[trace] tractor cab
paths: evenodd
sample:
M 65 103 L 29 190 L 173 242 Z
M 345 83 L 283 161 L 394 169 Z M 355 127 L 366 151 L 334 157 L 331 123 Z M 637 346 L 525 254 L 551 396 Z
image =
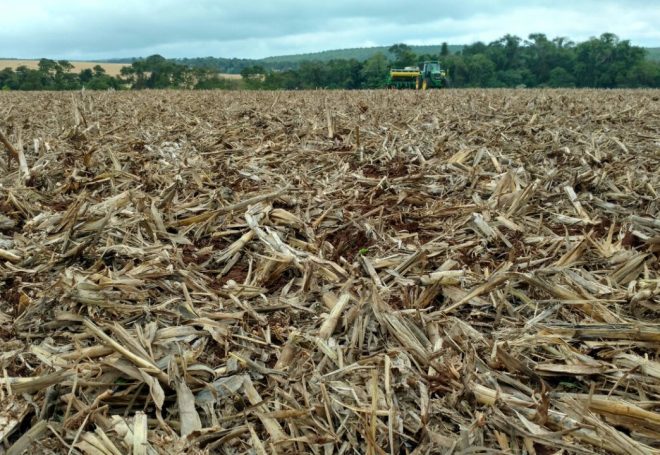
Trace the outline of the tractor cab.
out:
M 429 73 L 433 75 L 436 75 L 434 74 L 440 75 L 441 71 L 441 68 L 439 62 L 424 62 L 423 65 L 423 70 L 425 73 Z

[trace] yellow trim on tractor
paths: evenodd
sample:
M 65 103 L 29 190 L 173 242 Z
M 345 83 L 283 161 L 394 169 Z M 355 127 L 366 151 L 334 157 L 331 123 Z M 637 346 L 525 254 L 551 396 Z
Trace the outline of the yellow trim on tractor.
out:
M 390 73 L 391 77 L 396 78 L 400 77 L 405 78 L 415 78 L 419 76 L 420 75 L 420 71 L 408 71 L 396 70 L 392 70 Z

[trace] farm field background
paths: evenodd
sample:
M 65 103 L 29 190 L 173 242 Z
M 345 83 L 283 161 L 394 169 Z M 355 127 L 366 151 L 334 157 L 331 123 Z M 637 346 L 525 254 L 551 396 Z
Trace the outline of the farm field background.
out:
M 476 90 L 440 91 L 152 92 L 0 92 L 0 127 L 8 153 L 0 155 L 0 327 L 2 382 L 0 438 L 36 450 L 127 453 L 136 446 L 147 453 L 246 453 L 468 453 L 478 447 L 518 453 L 582 452 L 660 454 L 660 363 L 658 357 L 660 301 L 660 90 Z
M 86 69 L 92 69 L 98 65 L 104 68 L 107 74 L 114 77 L 120 76 L 121 67 L 130 66 L 130 63 L 110 63 L 81 61 L 69 61 L 74 66 L 72 72 L 77 73 Z M 14 70 L 20 66 L 25 66 L 31 69 L 38 69 L 39 60 L 26 60 L 0 59 L 0 70 L 10 67 Z M 241 75 L 239 74 L 218 73 L 218 76 L 227 79 L 241 79 Z
M 130 66 L 129 64 L 117 63 L 82 62 L 80 61 L 69 61 L 74 67 L 71 72 L 77 73 L 86 69 L 92 69 L 97 65 L 103 67 L 108 75 L 115 77 L 120 75 L 121 68 L 125 66 Z M 25 66 L 31 69 L 38 69 L 39 60 L 28 60 L 0 59 L 0 70 L 8 67 L 14 69 L 14 70 L 20 66 Z

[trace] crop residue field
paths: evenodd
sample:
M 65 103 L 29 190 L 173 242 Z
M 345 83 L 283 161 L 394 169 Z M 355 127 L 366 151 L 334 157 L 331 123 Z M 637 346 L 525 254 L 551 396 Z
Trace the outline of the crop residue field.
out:
M 660 453 L 660 195 L 660 91 L 451 90 L 428 92 L 230 92 L 0 93 L 0 130 L 6 139 L 0 155 L 0 439 L 18 453 L 26 447 L 87 453 L 369 453 L 373 454 L 440 453 Z

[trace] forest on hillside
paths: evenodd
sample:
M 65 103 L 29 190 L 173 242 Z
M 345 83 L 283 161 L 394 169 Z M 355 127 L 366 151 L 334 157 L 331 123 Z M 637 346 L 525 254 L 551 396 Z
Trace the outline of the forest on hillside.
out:
M 401 44 L 391 46 L 390 51 L 394 58 L 390 59 L 384 53 L 379 53 L 362 62 L 355 60 L 307 61 L 300 64 L 298 68 L 285 71 L 270 71 L 258 66 L 245 69 L 242 73 L 251 86 L 270 89 L 285 88 L 290 89 L 321 88 L 383 88 L 386 84 L 386 75 L 389 68 L 410 66 L 426 60 L 439 60 L 448 71 L 452 87 L 591 87 L 595 88 L 660 87 L 660 62 L 648 59 L 646 50 L 608 33 L 577 44 L 564 38 L 549 39 L 543 34 L 531 34 L 526 41 L 511 34 L 487 44 L 479 42 L 464 47 L 460 52 L 453 53 L 444 45 L 438 54 L 416 54 L 411 47 Z M 258 74 L 264 74 L 261 78 L 253 76 Z
M 511 34 L 489 43 L 476 42 L 455 52 L 446 43 L 425 53 L 416 52 L 416 48 L 403 44 L 396 44 L 363 60 L 355 59 L 305 60 L 288 69 L 274 69 L 262 64 L 241 65 L 242 81 L 224 79 L 212 65 L 193 65 L 182 60 L 171 60 L 159 55 L 135 60 L 116 77 L 106 74 L 101 65 L 75 73 L 71 64 L 65 60 L 42 59 L 36 70 L 22 66 L 0 70 L 0 89 L 5 90 L 77 90 L 83 88 L 92 90 L 123 89 L 249 89 L 253 90 L 298 89 L 362 89 L 385 88 L 389 68 L 411 66 L 427 60 L 438 60 L 448 72 L 452 87 L 575 87 L 610 88 L 643 87 L 660 88 L 660 62 L 648 58 L 648 51 L 608 32 L 598 37 L 578 43 L 562 37 L 550 39 L 545 34 L 531 34 L 526 40 Z
M 231 73 L 240 74 L 246 67 L 258 66 L 263 68 L 267 71 L 283 71 L 298 68 L 301 63 L 310 61 L 327 62 L 334 60 L 356 60 L 362 63 L 377 54 L 382 53 L 389 60 L 395 59 L 395 55 L 390 51 L 391 46 L 371 47 L 328 50 L 320 52 L 275 56 L 258 59 L 206 57 L 174 59 L 178 63 L 193 67 L 197 67 L 216 70 L 223 73 Z M 441 51 L 443 45 L 413 45 L 409 48 L 415 53 L 421 55 L 438 55 Z M 461 45 L 450 45 L 446 46 L 451 53 L 459 52 L 465 47 Z M 123 62 L 131 64 L 134 59 Z

